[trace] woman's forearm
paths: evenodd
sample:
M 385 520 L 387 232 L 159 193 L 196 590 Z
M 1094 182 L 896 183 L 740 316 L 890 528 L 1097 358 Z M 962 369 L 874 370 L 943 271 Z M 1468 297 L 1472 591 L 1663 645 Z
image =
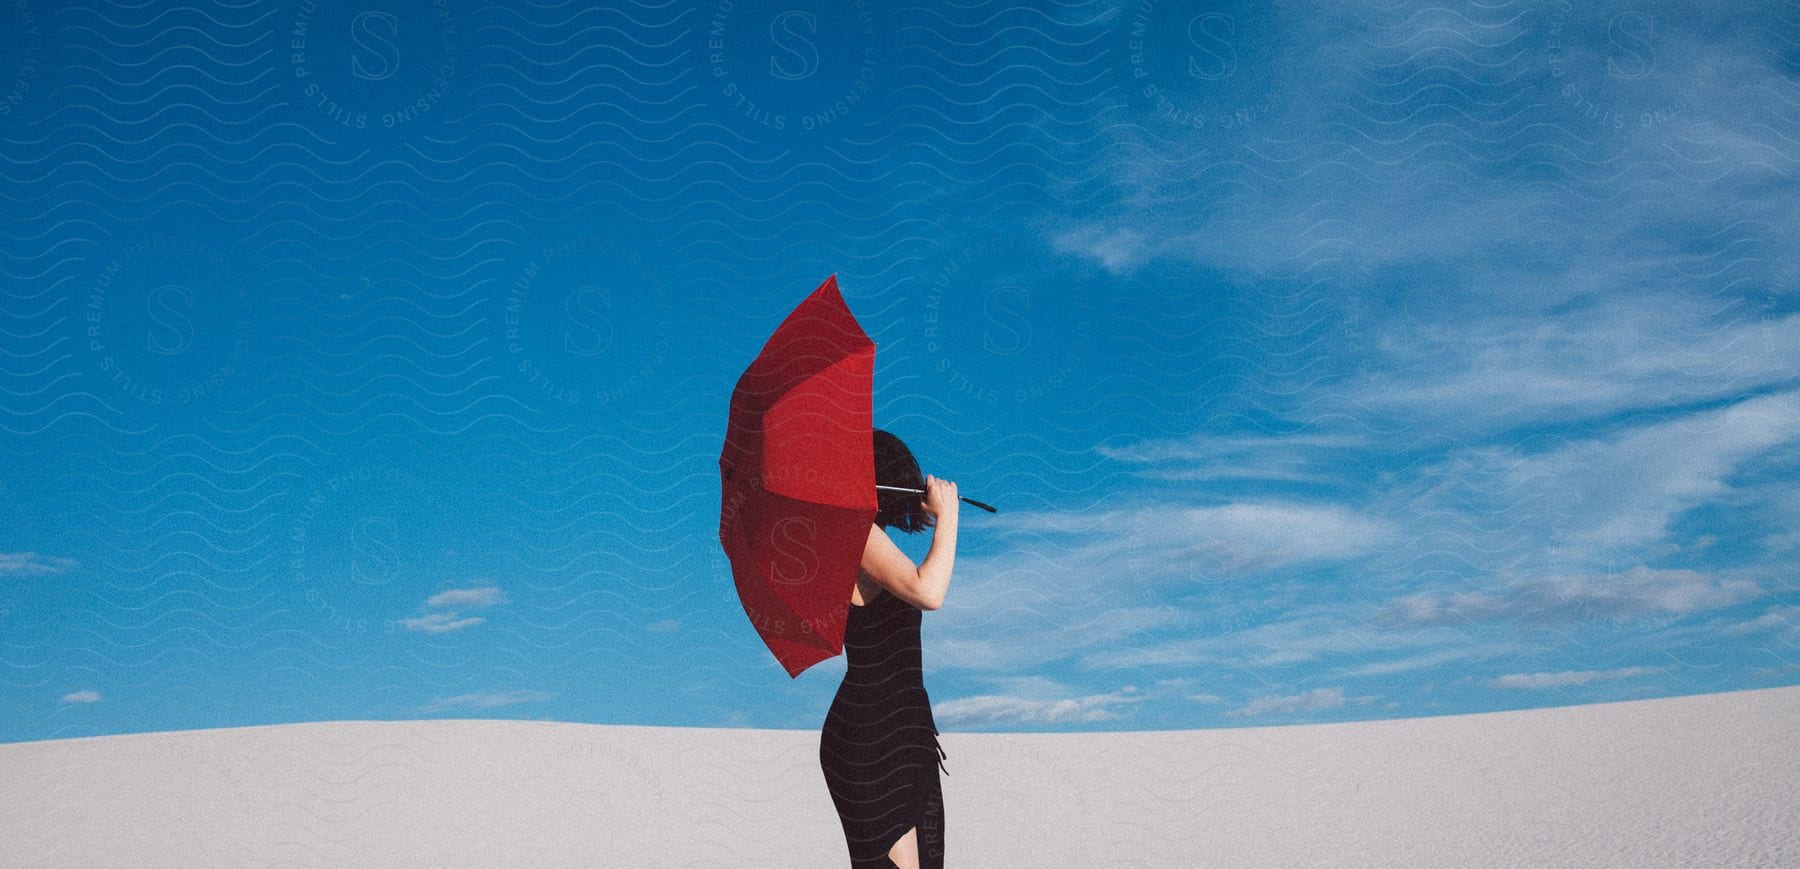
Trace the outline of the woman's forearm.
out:
M 958 519 L 955 511 L 938 515 L 930 550 L 918 570 L 921 586 L 921 597 L 931 603 L 931 609 L 938 609 L 944 600 L 954 567 Z

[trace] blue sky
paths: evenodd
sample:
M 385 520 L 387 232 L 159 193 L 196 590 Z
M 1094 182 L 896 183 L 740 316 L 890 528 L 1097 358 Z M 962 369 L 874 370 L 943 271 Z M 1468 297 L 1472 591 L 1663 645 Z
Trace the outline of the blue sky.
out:
M 1800 91 L 1789 19 L 1754 4 L 1332 4 L 921 5 L 878 17 L 819 3 L 668 3 L 617 7 L 320 3 L 13 7 L 0 31 L 0 172 L 6 184 L 0 405 L 0 742 L 319 720 L 497 717 L 612 723 L 817 729 L 844 669 L 840 656 L 790 680 L 749 627 L 717 543 L 717 459 L 731 384 L 786 312 L 831 273 L 878 348 L 874 414 L 935 472 L 1003 512 L 965 511 L 956 575 L 942 608 L 924 618 L 926 685 L 945 731 L 1068 731 L 1235 727 L 1469 713 L 1800 684 L 1800 495 L 1800 308 L 1794 301 Z M 929 540 L 895 536 L 917 558 Z

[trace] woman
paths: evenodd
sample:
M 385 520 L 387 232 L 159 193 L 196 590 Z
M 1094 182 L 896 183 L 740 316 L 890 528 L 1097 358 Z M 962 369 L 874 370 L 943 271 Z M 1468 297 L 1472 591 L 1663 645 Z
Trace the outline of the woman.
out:
M 844 646 L 848 668 L 825 719 L 821 732 L 820 763 L 847 840 L 853 869 L 943 867 L 944 815 L 939 773 L 947 753 L 941 748 L 922 678 L 919 630 L 922 610 L 937 610 L 944 599 L 954 563 L 959 502 L 956 483 L 922 476 L 911 451 L 893 434 L 875 429 L 876 484 L 926 490 L 924 495 L 878 489 L 879 511 L 868 535 L 857 582 L 850 596 Z M 928 556 L 917 567 L 886 534 L 886 526 L 912 533 L 935 528 Z

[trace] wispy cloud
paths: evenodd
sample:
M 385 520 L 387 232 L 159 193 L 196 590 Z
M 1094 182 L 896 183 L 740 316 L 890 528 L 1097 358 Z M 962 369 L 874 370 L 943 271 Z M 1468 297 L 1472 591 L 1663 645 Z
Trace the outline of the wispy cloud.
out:
M 1571 434 L 1555 437 L 1548 449 L 1532 449 L 1524 444 L 1464 448 L 1424 468 L 1417 478 L 1395 491 L 1424 527 L 1439 529 L 1446 539 L 1459 537 L 1488 551 L 1503 544 L 1507 556 L 1519 555 L 1521 546 L 1529 546 L 1546 562 L 1589 568 L 1652 556 L 1667 541 L 1672 522 L 1684 513 L 1732 493 L 1728 480 L 1770 449 L 1800 442 L 1800 392 L 1783 392 L 1743 399 L 1726 405 L 1591 435 Z M 1479 533 L 1486 528 L 1506 529 L 1506 536 Z
M 1608 670 L 1594 670 L 1509 674 L 1495 678 L 1489 683 L 1491 687 L 1515 689 L 1537 689 L 1585 685 L 1590 683 L 1635 678 L 1660 672 L 1665 668 L 1655 667 L 1631 667 Z
M 1079 655 L 1085 650 L 1108 647 L 1139 635 L 1188 624 L 1189 616 L 1180 608 L 1173 605 L 1107 608 L 1097 599 L 1092 609 L 1068 611 L 1023 598 L 1014 599 L 1003 609 L 983 609 L 978 599 L 990 599 L 995 589 L 991 583 L 984 587 L 972 587 L 957 592 L 962 609 L 933 624 L 934 636 L 927 653 L 929 665 L 994 671 L 1025 668 Z M 997 622 L 1009 625 L 1005 634 L 996 634 L 990 627 Z M 1069 596 L 1071 590 L 1064 588 L 1049 593 L 1058 599 Z
M 453 709 L 484 709 L 551 699 L 554 695 L 548 692 L 533 690 L 518 690 L 506 692 L 472 693 L 437 699 L 422 707 L 422 711 L 431 712 Z
M 1728 480 L 1771 449 L 1800 442 L 1800 392 L 1784 392 L 1750 398 L 1714 410 L 1697 412 L 1635 430 L 1617 438 L 1599 439 L 1527 458 L 1508 471 L 1508 478 L 1522 485 L 1547 485 L 1555 520 L 1568 523 L 1550 551 L 1552 556 L 1577 561 L 1635 551 L 1666 541 L 1672 519 L 1697 506 L 1727 497 L 1733 492 Z
M 1088 653 L 1161 645 L 1150 637 L 1165 631 L 1190 633 L 1199 621 L 1190 609 L 1167 597 L 1197 583 L 1239 580 L 1262 572 L 1355 559 L 1377 549 L 1396 535 L 1385 522 L 1348 508 L 1299 502 L 1261 501 L 1204 506 L 1126 507 L 1093 510 L 1004 513 L 983 525 L 1000 543 L 997 553 L 959 556 L 956 579 L 943 612 L 933 618 L 927 665 L 997 671 L 1026 668 Z
M 78 567 L 78 563 L 73 559 L 51 556 L 44 556 L 32 551 L 0 553 L 0 576 L 9 575 L 35 575 L 63 573 Z
M 434 595 L 427 600 L 427 607 L 488 607 L 501 603 L 501 592 L 499 587 L 488 586 L 454 589 L 447 590 Z
M 1780 42 L 1765 29 L 1719 30 L 1697 19 L 1659 16 L 1643 75 L 1626 81 L 1607 72 L 1606 9 L 1570 9 L 1559 41 L 1509 8 L 1446 10 L 1421 0 L 1340 5 L 1299 14 L 1280 4 L 1234 9 L 1242 31 L 1289 35 L 1218 86 L 1280 80 L 1282 99 L 1248 129 L 1160 124 L 1150 111 L 1100 125 L 1113 197 L 1039 224 L 1052 247 L 1120 277 L 1191 280 L 1235 326 L 1218 345 L 1243 376 L 1219 381 L 1243 400 L 1221 404 L 1194 435 L 1107 442 L 1096 451 L 1175 501 L 1227 500 L 1223 505 L 1012 516 L 1007 552 L 971 562 L 984 615 L 953 624 L 964 662 L 999 665 L 1039 656 L 1002 650 L 996 625 L 1067 625 L 1085 602 L 1127 608 L 1152 598 L 1179 602 L 1189 617 L 1076 649 L 1081 669 L 1246 668 L 1271 681 L 1326 667 L 1339 678 L 1395 676 L 1524 652 L 1499 626 L 1517 624 L 1572 643 L 1603 644 L 1677 632 L 1688 642 L 1792 634 L 1791 579 L 1800 547 L 1800 500 L 1790 482 L 1800 440 L 1800 316 L 1781 292 L 1800 274 L 1800 198 L 1787 174 L 1795 149 L 1772 93 L 1787 92 Z M 1582 684 L 1652 672 L 1632 669 L 1504 676 L 1495 685 Z M 1333 701 L 1332 697 L 1280 694 L 1244 710 Z M 1774 596 L 1784 603 L 1755 616 L 1723 613 Z M 1198 588 L 1207 579 L 1231 579 L 1229 595 Z
M 1144 702 L 1149 698 L 1130 685 L 1116 692 L 1062 697 L 1021 696 L 1002 694 L 979 695 L 946 701 L 933 705 L 933 718 L 943 725 L 1088 722 L 1118 719 L 1124 717 L 1115 708 L 1124 705 Z
M 97 703 L 103 698 L 99 692 L 90 690 L 84 690 L 66 694 L 61 698 L 61 702 L 66 703 Z
M 1780 590 L 1769 567 L 1659 567 L 1654 561 L 1673 552 L 1699 553 L 1719 539 L 1705 533 L 1683 548 L 1671 534 L 1679 519 L 1733 494 L 1733 484 L 1762 454 L 1800 440 L 1800 393 L 1774 393 L 1689 412 L 1511 445 L 1472 445 L 1385 473 L 1360 504 L 1272 501 L 1181 507 L 1013 514 L 993 524 L 1011 549 L 959 562 L 959 614 L 941 623 L 934 662 L 993 671 L 1071 657 L 1083 670 L 1196 666 L 1278 668 L 1347 659 L 1335 672 L 1350 679 L 1392 675 L 1520 652 L 1510 640 L 1475 639 L 1467 632 L 1477 625 L 1513 622 L 1568 632 L 1596 622 L 1653 629 L 1670 621 L 1755 601 Z M 1158 467 L 1228 454 L 1286 454 L 1285 468 L 1308 468 L 1330 455 L 1371 468 L 1386 462 L 1375 443 L 1358 450 L 1359 436 L 1312 431 L 1286 436 L 1208 434 L 1107 446 L 1102 452 L 1118 461 Z M 1262 591 L 1279 571 L 1334 567 L 1347 600 L 1274 610 L 1259 625 L 1219 624 L 1185 606 L 1129 604 L 1150 587 L 1165 595 L 1222 577 L 1245 583 L 1244 599 Z M 1114 614 L 1117 631 L 1089 624 L 1093 612 Z
M 1054 251 L 1070 253 L 1096 261 L 1106 270 L 1115 274 L 1127 274 L 1151 258 L 1152 253 L 1143 234 L 1130 228 L 1115 228 L 1087 225 L 1054 233 L 1050 238 Z
M 1800 605 L 1784 605 L 1771 606 L 1761 615 L 1753 619 L 1733 624 L 1723 629 L 1727 635 L 1742 635 L 1764 631 L 1772 631 L 1796 639 L 1800 639 Z
M 1461 591 L 1433 591 L 1401 596 L 1382 611 L 1382 617 L 1406 625 L 1464 625 L 1488 621 L 1528 621 L 1540 625 L 1599 619 L 1626 621 L 1647 616 L 1670 615 L 1681 616 L 1735 605 L 1764 595 L 1763 589 L 1752 579 L 1724 579 L 1699 571 L 1684 569 L 1652 569 L 1641 565 L 1616 574 L 1555 575 L 1516 580 L 1496 587 Z
M 491 607 L 503 602 L 501 591 L 497 586 L 483 586 L 444 590 L 427 599 L 426 606 L 435 608 L 448 607 L 471 607 L 482 608 Z M 426 633 L 445 633 L 461 630 L 484 623 L 487 618 L 476 616 L 463 616 L 459 611 L 433 613 L 401 620 L 400 624 L 405 630 Z
M 1401 658 L 1382 660 L 1347 668 L 1340 671 L 1341 676 L 1354 678 L 1389 675 L 1436 667 L 1446 664 L 1477 657 L 1490 657 L 1518 650 L 1516 646 L 1500 643 L 1486 645 L 1431 651 Z
M 1388 4 L 1341 4 L 1299 12 L 1277 4 L 1237 13 L 1275 18 L 1261 25 L 1290 34 L 1281 52 L 1260 60 L 1281 77 L 1281 99 L 1251 132 L 1269 131 L 1247 142 L 1248 159 L 1225 163 L 1218 155 L 1237 142 L 1236 132 L 1216 125 L 1175 130 L 1156 124 L 1149 107 L 1137 124 L 1108 123 L 1101 131 L 1127 146 L 1107 165 L 1121 189 L 1115 207 L 1075 225 L 1048 230 L 1056 237 L 1092 238 L 1130 230 L 1143 250 L 1261 277 L 1286 272 L 1295 261 L 1318 261 L 1321 242 L 1331 241 L 1336 254 L 1378 269 L 1430 265 L 1443 280 L 1433 291 L 1471 290 L 1465 299 L 1488 308 L 1503 288 L 1516 307 L 1571 299 L 1597 289 L 1642 290 L 1702 258 L 1669 238 L 1691 239 L 1709 217 L 1719 229 L 1751 216 L 1756 223 L 1734 229 L 1792 255 L 1795 200 L 1781 183 L 1761 183 L 1792 161 L 1776 120 L 1760 109 L 1787 87 L 1777 38 L 1764 28 L 1723 32 L 1698 19 L 1659 15 L 1651 75 L 1602 95 L 1590 92 L 1609 83 L 1606 70 L 1577 63 L 1606 53 L 1564 51 L 1555 65 L 1546 63 L 1548 30 L 1534 30 L 1512 8 L 1455 12 L 1418 0 Z M 1634 119 L 1628 124 L 1595 123 L 1591 114 L 1606 107 Z M 1549 169 L 1556 196 L 1527 181 L 1526 157 L 1536 181 Z M 1497 125 L 1518 134 L 1490 143 L 1478 134 Z M 1679 110 L 1655 125 L 1637 119 L 1679 103 Z M 1788 258 L 1778 255 L 1736 265 L 1751 271 Z M 1145 143 L 1143 129 L 1163 129 L 1170 141 Z M 1585 80 L 1585 101 L 1562 91 Z M 1571 23 L 1565 36 L 1571 49 L 1583 40 Z M 1087 254 L 1101 262 L 1113 252 L 1101 245 Z M 1521 153 L 1548 144 L 1562 153 Z
M 1378 326 L 1381 366 L 1349 377 L 1327 399 L 1332 407 L 1365 419 L 1375 415 L 1467 431 L 1479 429 L 1504 430 L 1528 423 L 1604 418 L 1629 410 L 1662 408 L 1740 396 L 1762 388 L 1794 384 L 1800 377 L 1800 314 L 1772 319 L 1744 319 L 1712 297 L 1664 290 L 1587 297 L 1557 313 L 1498 311 L 1442 323 L 1392 319 Z
M 484 623 L 486 619 L 478 616 L 462 617 L 456 613 L 434 613 L 418 617 L 402 619 L 400 623 L 405 630 L 428 633 L 444 633 L 456 631 Z
M 1461 638 L 1459 632 L 1442 627 L 1399 631 L 1378 624 L 1357 622 L 1354 612 L 1342 607 L 1321 606 L 1268 623 L 1208 636 L 1195 636 L 1130 645 L 1120 644 L 1086 653 L 1077 661 L 1082 667 L 1092 669 L 1180 666 L 1200 664 L 1238 668 L 1286 667 L 1341 656 L 1364 656 L 1443 645 Z
M 1269 500 L 1236 502 L 1210 506 L 1170 505 L 1085 512 L 1014 513 L 994 523 L 996 531 L 1020 531 L 1082 540 L 1059 551 L 1058 560 L 1081 565 L 1105 562 L 1113 572 L 1161 576 L 1177 571 L 1238 575 L 1304 563 L 1352 558 L 1371 551 L 1391 539 L 1396 531 L 1382 520 L 1355 509 L 1339 505 Z
M 1371 438 L 1359 433 L 1301 430 L 1283 434 L 1236 434 L 1203 432 L 1180 438 L 1148 439 L 1117 446 L 1101 445 L 1095 451 L 1112 460 L 1151 467 L 1137 473 L 1142 476 L 1167 480 L 1207 481 L 1216 480 L 1312 481 L 1321 482 L 1342 481 L 1348 472 L 1341 459 L 1372 447 Z
M 1285 715 L 1321 711 L 1338 708 L 1350 703 L 1369 703 L 1378 698 L 1371 696 L 1362 696 L 1346 698 L 1342 687 L 1316 688 L 1310 691 L 1297 694 L 1259 697 L 1240 708 L 1222 713 L 1230 717 L 1249 717 L 1267 715 Z

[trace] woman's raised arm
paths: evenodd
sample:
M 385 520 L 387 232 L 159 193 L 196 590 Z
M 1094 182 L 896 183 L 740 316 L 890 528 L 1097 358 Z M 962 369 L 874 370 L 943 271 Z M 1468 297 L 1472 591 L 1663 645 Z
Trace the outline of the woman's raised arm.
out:
M 955 483 L 928 478 L 927 508 L 935 520 L 932 545 L 923 564 L 915 566 L 911 560 L 888 536 L 880 526 L 872 523 L 860 567 L 889 592 L 924 610 L 935 610 L 940 608 L 947 592 L 954 566 L 958 517 Z

